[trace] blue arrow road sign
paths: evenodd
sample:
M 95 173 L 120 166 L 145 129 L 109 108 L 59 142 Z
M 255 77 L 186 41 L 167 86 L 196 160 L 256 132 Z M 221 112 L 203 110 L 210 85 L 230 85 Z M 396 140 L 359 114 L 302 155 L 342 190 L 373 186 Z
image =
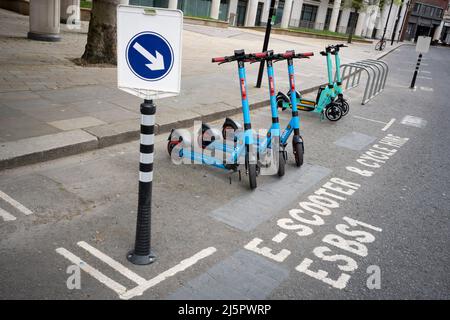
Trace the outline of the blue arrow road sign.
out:
M 174 59 L 172 48 L 167 40 L 162 36 L 153 32 L 143 32 L 134 36 L 129 42 L 127 46 L 126 53 L 127 62 L 129 67 L 135 75 L 144 80 L 149 81 L 156 81 L 162 79 L 169 73 L 172 68 Z

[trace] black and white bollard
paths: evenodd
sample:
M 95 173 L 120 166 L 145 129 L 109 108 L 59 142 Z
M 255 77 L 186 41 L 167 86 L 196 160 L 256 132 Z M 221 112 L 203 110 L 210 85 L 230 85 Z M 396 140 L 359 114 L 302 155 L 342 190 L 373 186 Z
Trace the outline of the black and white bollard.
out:
M 420 65 L 422 57 L 422 53 L 420 53 L 418 59 L 412 80 L 410 87 L 412 90 L 415 86 L 416 78 L 417 78 L 418 72 Z
M 139 190 L 137 220 L 135 246 L 133 250 L 128 253 L 127 257 L 130 262 L 137 265 L 144 265 L 153 263 L 156 259 L 155 255 L 151 252 L 151 209 L 153 170 L 154 134 L 154 128 L 156 107 L 151 100 L 145 100 L 140 106 L 141 113 L 140 144 Z

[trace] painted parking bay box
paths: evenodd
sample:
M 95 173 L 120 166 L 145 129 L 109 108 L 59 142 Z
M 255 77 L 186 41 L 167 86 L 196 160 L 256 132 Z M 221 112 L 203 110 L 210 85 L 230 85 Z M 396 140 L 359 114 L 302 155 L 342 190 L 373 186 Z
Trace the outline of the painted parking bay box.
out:
M 183 13 L 179 10 L 174 10 L 135 6 L 119 5 L 117 11 L 117 36 L 118 88 L 146 100 L 158 99 L 178 95 L 180 91 L 181 73 L 182 39 Z

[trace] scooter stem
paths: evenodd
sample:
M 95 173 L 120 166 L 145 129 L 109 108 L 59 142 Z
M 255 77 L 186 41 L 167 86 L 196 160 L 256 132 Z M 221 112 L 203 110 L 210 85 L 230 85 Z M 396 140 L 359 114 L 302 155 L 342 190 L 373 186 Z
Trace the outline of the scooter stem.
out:
M 337 51 L 335 52 L 335 56 L 336 74 L 336 82 L 337 82 L 339 86 L 341 82 L 340 67 L 340 62 L 339 51 Z
M 329 85 L 333 85 L 332 73 L 332 69 L 331 54 L 329 50 L 327 50 L 326 53 L 327 53 L 326 58 L 327 56 L 327 61 L 328 79 L 328 83 Z

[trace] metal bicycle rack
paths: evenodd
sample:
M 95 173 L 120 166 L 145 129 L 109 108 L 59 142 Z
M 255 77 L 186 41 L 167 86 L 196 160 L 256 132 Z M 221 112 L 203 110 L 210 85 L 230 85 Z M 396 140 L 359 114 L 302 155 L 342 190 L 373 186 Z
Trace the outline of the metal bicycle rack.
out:
M 367 81 L 361 105 L 365 104 L 384 89 L 389 71 L 389 67 L 384 61 L 371 59 L 367 59 L 351 63 L 341 65 L 342 71 L 341 73 L 342 83 L 346 82 L 345 85 L 344 90 L 348 90 L 358 86 L 360 82 L 363 71 L 367 74 Z

